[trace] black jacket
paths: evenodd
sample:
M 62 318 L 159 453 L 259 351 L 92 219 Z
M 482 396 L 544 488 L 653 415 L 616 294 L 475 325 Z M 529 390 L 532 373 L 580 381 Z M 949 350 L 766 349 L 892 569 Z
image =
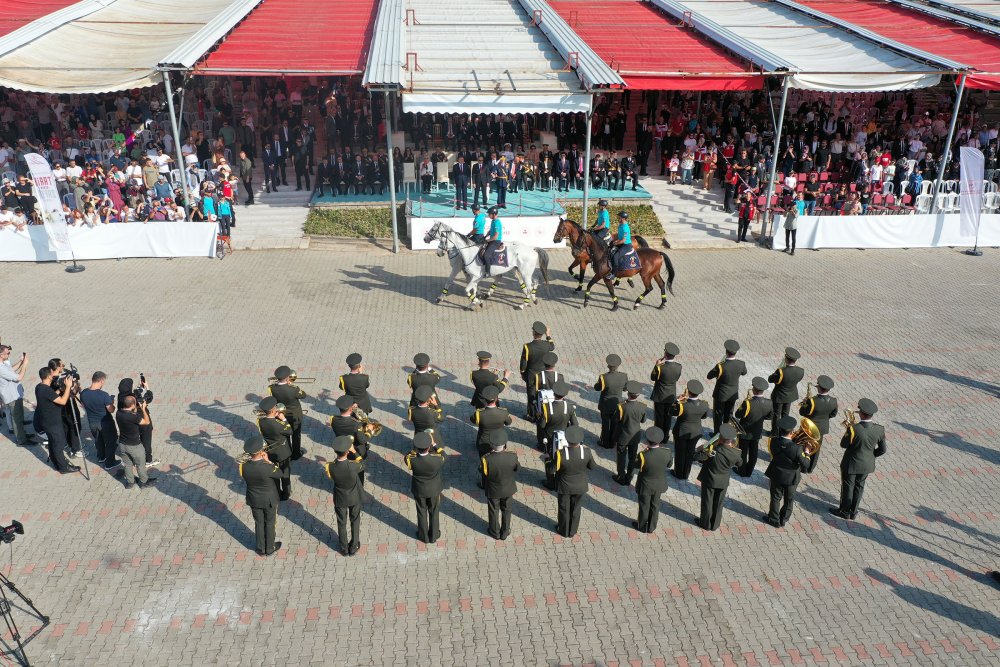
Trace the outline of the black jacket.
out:
M 733 399 L 739 395 L 739 388 L 740 378 L 747 373 L 746 364 L 740 359 L 727 359 L 715 365 L 707 374 L 707 379 L 717 379 L 713 392 L 713 398 L 722 401 Z
M 702 433 L 702 421 L 709 412 L 709 404 L 698 398 L 674 403 L 670 410 L 670 414 L 678 417 L 674 424 L 673 431 L 675 437 L 700 437 Z
M 249 461 L 240 465 L 240 474 L 247 484 L 246 499 L 246 506 L 257 509 L 275 507 L 279 506 L 280 498 L 278 480 L 282 479 L 282 474 L 276 465 L 262 460 L 260 461 Z
M 470 380 L 474 387 L 474 393 L 470 402 L 474 407 L 479 408 L 485 407 L 485 402 L 482 398 L 481 394 L 482 390 L 488 386 L 496 386 L 501 393 L 508 385 L 508 380 L 503 378 L 489 369 L 477 369 L 470 374 Z
M 887 452 L 884 427 L 871 421 L 856 423 L 847 429 L 841 440 L 841 447 L 845 449 L 841 464 L 841 470 L 843 474 L 869 474 L 875 470 L 875 458 L 880 457 Z
M 698 475 L 698 479 L 704 488 L 721 489 L 728 488 L 732 469 L 742 464 L 742 452 L 737 448 L 722 446 L 716 446 L 715 455 L 709 458 L 703 463 L 702 468 Z
M 799 410 L 800 415 L 810 418 L 817 426 L 821 434 L 825 435 L 829 433 L 829 428 L 830 420 L 836 417 L 838 412 L 838 403 L 836 398 L 827 394 L 822 395 L 817 395 L 802 403 Z
M 292 433 L 292 428 L 288 423 L 274 418 L 262 417 L 257 420 L 258 429 L 266 443 L 269 458 L 276 463 L 291 458 L 292 452 L 289 438 Z
M 770 418 L 773 408 L 773 402 L 769 399 L 762 396 L 756 396 L 743 401 L 735 411 L 734 416 L 746 434 L 741 439 L 748 440 L 758 440 L 762 437 L 765 420 Z
M 326 465 L 327 476 L 334 482 L 334 507 L 350 507 L 362 504 L 363 496 L 360 474 L 364 472 L 364 466 L 360 456 L 354 457 L 349 454 L 347 459 L 334 461 Z
M 667 402 L 672 403 L 676 397 L 676 385 L 680 378 L 682 373 L 682 365 L 674 361 L 667 361 L 662 364 L 657 364 L 652 371 L 650 375 L 650 379 L 654 384 L 650 399 L 655 403 Z
M 781 437 L 772 441 L 771 448 L 771 460 L 764 474 L 776 483 L 783 486 L 797 486 L 801 479 L 801 473 L 808 469 L 810 460 L 804 453 L 803 448 L 787 438 Z
M 638 474 L 635 488 L 638 496 L 663 494 L 668 488 L 667 472 L 672 464 L 673 456 L 671 448 L 659 446 L 639 452 L 637 459 Z
M 628 401 L 618 404 L 618 412 L 616 442 L 619 446 L 630 446 L 637 447 L 642 435 L 642 425 L 646 420 L 646 406 L 638 400 Z
M 516 482 L 516 473 L 520 468 L 517 455 L 513 452 L 504 450 L 502 451 L 490 451 L 481 458 L 480 467 L 483 477 L 485 493 L 487 498 L 508 498 L 514 495 L 517 489 Z
M 354 438 L 354 448 L 357 454 L 363 458 L 367 458 L 369 449 L 369 437 L 364 433 L 362 424 L 357 419 L 352 416 L 334 415 L 331 419 L 330 424 L 335 436 L 342 436 L 349 435 Z
M 768 377 L 768 381 L 775 385 L 771 397 L 774 403 L 784 404 L 793 402 L 799 398 L 797 386 L 804 376 L 804 370 L 797 366 L 786 366 L 788 367 L 778 369 Z
M 408 454 L 405 459 L 408 469 L 412 472 L 411 491 L 415 498 L 428 498 L 437 496 L 443 491 L 444 487 L 443 471 L 444 455 L 438 451 L 431 450 L 427 455 L 421 455 L 415 451 Z
M 348 395 L 353 398 L 355 402 L 366 414 L 370 414 L 372 410 L 371 400 L 367 392 L 367 390 L 370 385 L 368 374 L 357 373 L 355 374 L 345 374 L 340 376 L 340 388 Z
M 476 438 L 476 446 L 480 456 L 485 455 L 492 447 L 491 435 L 495 432 L 503 430 L 513 422 L 507 409 L 498 407 L 486 407 L 477 410 L 470 418 L 471 422 L 479 427 Z
M 558 494 L 580 495 L 588 493 L 589 488 L 588 479 L 589 475 L 588 471 L 596 467 L 592 452 L 587 446 L 577 445 L 558 450 L 556 454 L 555 466 L 556 476 L 556 489 Z
M 628 377 L 626 373 L 618 371 L 609 371 L 600 375 L 594 386 L 594 390 L 600 392 L 600 397 L 598 401 L 598 405 L 599 411 L 602 416 L 607 416 L 613 414 L 617 409 L 618 404 L 621 402 L 621 396 L 628 381 Z
M 296 417 L 301 418 L 303 415 L 300 399 L 305 397 L 306 393 L 298 387 L 292 384 L 273 384 L 268 387 L 269 394 L 286 407 L 286 414 L 291 414 Z
M 554 342 L 543 339 L 534 339 L 531 342 L 524 344 L 520 360 L 520 370 L 522 377 L 525 381 L 533 381 L 535 374 L 545 368 L 542 359 L 545 353 L 554 350 Z

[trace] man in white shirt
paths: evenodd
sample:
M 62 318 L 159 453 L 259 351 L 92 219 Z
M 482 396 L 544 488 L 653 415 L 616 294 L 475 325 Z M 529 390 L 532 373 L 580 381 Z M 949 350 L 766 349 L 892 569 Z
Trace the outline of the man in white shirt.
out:
M 28 355 L 23 352 L 20 360 L 16 365 L 12 366 L 9 361 L 12 347 L 6 345 L 0 345 L 0 400 L 4 405 L 9 431 L 14 435 L 17 446 L 25 446 L 38 443 L 27 435 L 24 428 L 23 389 L 21 382 L 27 367 Z
M 70 193 L 70 189 L 66 171 L 60 162 L 56 162 L 51 171 L 53 177 L 60 197 Z
M 66 169 L 66 175 L 69 182 L 73 182 L 76 178 L 82 178 L 83 174 L 83 168 L 76 163 L 75 159 L 71 159 L 67 168 Z
M 170 169 L 170 165 L 173 161 L 168 154 L 166 154 L 163 148 L 157 148 L 157 155 L 153 158 L 158 170 L 158 173 L 166 175 L 169 174 Z

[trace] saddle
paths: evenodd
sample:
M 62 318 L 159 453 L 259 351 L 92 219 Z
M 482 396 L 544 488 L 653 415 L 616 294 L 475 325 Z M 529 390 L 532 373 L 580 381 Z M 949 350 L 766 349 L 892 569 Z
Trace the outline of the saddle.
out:
M 484 245 L 479 253 L 479 257 L 487 269 L 495 266 L 502 267 L 507 267 L 509 260 L 506 247 L 503 242 L 491 241 Z
M 634 247 L 627 250 L 619 250 L 614 253 L 612 257 L 612 269 L 615 273 L 634 270 L 639 270 L 641 267 L 638 255 Z

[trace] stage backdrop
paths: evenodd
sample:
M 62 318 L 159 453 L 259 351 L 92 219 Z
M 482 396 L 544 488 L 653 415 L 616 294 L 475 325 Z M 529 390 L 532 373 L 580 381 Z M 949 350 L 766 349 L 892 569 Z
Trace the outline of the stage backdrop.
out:
M 217 225 L 210 223 L 182 222 L 152 222 L 147 224 L 135 223 L 102 225 L 95 227 L 68 227 L 69 239 L 77 260 L 106 259 L 129 257 L 178 257 L 191 256 L 214 257 Z M 0 230 L 0 261 L 57 261 L 56 252 L 49 249 L 49 243 L 44 226 L 36 225 L 16 233 L 11 226 Z
M 961 234 L 959 214 L 922 215 L 815 216 L 799 216 L 796 247 L 802 249 L 837 248 L 873 248 L 959 247 L 974 246 L 975 237 Z M 1000 246 L 1000 214 L 981 215 L 979 246 Z M 781 226 L 783 218 L 775 218 L 774 249 L 785 249 L 785 234 Z
M 558 244 L 552 242 L 559 222 L 558 216 L 547 216 L 545 217 L 524 217 L 502 218 L 504 241 L 535 247 L 552 248 L 565 247 L 565 242 Z M 424 218 L 408 217 L 407 222 L 408 234 L 411 240 L 411 249 L 437 249 L 438 245 L 436 240 L 429 244 L 424 243 L 424 234 L 438 221 L 465 235 L 471 230 L 472 222 L 469 218 Z

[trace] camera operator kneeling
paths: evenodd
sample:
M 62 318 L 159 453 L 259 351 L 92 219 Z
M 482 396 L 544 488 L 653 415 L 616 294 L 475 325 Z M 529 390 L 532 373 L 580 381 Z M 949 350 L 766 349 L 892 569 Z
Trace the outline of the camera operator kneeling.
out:
M 48 439 L 47 443 L 50 461 L 56 470 L 64 474 L 78 471 L 80 467 L 70 463 L 66 456 L 65 450 L 67 442 L 63 421 L 63 411 L 64 407 L 70 399 L 72 388 L 72 382 L 64 382 L 61 388 L 61 393 L 57 394 L 51 385 L 57 375 L 46 366 L 39 370 L 40 383 L 35 387 L 36 401 L 36 414 L 38 422 Z
M 149 478 L 147 473 L 145 453 L 140 435 L 141 427 L 149 425 L 150 421 L 145 402 L 138 402 L 135 396 L 124 396 L 121 409 L 115 414 L 119 433 L 119 454 L 124 465 L 124 485 L 129 490 L 137 480 L 139 487 L 155 484 L 155 478 Z

